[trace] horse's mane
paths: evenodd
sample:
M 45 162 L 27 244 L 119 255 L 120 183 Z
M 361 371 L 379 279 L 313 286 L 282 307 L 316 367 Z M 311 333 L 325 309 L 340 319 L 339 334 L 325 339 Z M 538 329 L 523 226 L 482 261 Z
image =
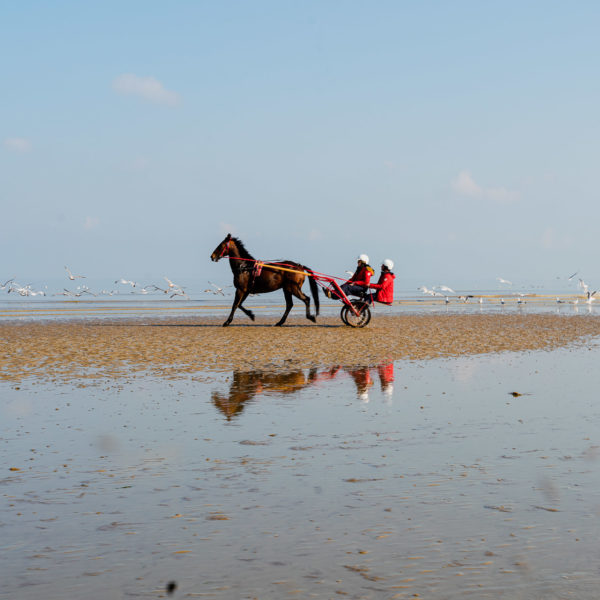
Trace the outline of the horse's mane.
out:
M 255 258 L 248 252 L 243 243 L 240 239 L 236 237 L 232 237 L 231 239 L 235 244 L 242 258 L 253 259 Z

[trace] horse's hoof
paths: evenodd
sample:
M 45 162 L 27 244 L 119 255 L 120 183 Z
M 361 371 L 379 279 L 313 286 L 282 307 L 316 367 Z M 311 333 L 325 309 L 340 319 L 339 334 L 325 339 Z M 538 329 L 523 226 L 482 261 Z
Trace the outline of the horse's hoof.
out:
M 224 322 L 222 326 L 225 327 L 229 326 L 230 322 L 229 321 L 225 321 L 227 322 Z
M 283 325 L 283 322 L 279 321 L 281 322 L 278 322 L 273 326 L 280 327 Z
M 253 321 L 255 321 L 255 317 L 253 313 L 251 312 L 248 313 L 249 318 Z
M 316 317 L 312 315 L 309 315 L 307 318 L 313 322 L 316 323 Z

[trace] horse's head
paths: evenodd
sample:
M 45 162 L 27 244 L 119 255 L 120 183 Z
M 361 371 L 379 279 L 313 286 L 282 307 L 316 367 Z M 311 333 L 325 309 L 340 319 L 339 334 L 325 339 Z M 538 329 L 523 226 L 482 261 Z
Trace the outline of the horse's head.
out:
M 229 256 L 229 252 L 232 241 L 232 237 L 230 232 L 226 237 L 215 249 L 211 255 L 211 260 L 215 262 L 219 260 L 224 257 Z

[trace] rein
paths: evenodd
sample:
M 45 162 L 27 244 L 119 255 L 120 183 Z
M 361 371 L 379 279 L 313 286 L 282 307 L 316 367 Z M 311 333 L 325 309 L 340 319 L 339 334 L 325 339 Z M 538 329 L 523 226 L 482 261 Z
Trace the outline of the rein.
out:
M 290 267 L 295 266 L 284 262 L 275 261 L 277 264 L 256 260 L 258 259 L 231 256 L 227 256 L 231 260 L 235 260 L 255 263 L 257 265 L 259 272 L 264 268 L 269 268 L 269 269 L 285 271 L 300 274 L 305 274 L 307 273 Z M 329 279 L 336 279 L 344 282 L 348 279 L 329 275 L 315 271 L 312 273 L 318 277 L 323 277 Z M 226 256 L 225 254 L 229 247 L 224 247 L 220 257 Z

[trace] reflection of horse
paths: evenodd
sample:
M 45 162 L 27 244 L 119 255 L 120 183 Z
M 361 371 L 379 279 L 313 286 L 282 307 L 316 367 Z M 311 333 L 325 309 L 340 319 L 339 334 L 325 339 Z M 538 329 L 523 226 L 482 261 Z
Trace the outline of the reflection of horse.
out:
M 308 273 L 310 286 L 315 305 L 316 314 L 319 315 L 318 287 L 312 275 L 312 270 L 307 267 L 292 261 L 261 263 L 252 257 L 239 239 L 228 234 L 211 255 L 211 260 L 217 261 L 224 257 L 229 257 L 230 266 L 233 273 L 236 292 L 230 315 L 222 326 L 228 326 L 232 321 L 235 311 L 238 307 L 249 317 L 254 321 L 254 314 L 242 306 L 248 295 L 266 293 L 282 289 L 285 297 L 286 307 L 284 314 L 276 325 L 281 326 L 285 321 L 293 305 L 292 294 L 303 301 L 306 307 L 306 317 L 315 323 L 316 317 L 310 314 L 310 298 L 303 293 L 301 288 Z
M 286 394 L 298 391 L 313 382 L 316 372 L 313 368 L 306 376 L 303 370 L 290 371 L 281 373 L 254 371 L 246 372 L 234 371 L 228 394 L 213 392 L 211 397 L 213 403 L 226 417 L 229 422 L 236 415 L 242 412 L 246 403 L 252 399 L 256 394 L 273 392 Z
M 213 392 L 211 396 L 212 401 L 216 408 L 224 414 L 228 421 L 243 411 L 246 404 L 259 394 L 277 393 L 282 394 L 292 394 L 310 385 L 318 385 L 322 382 L 331 381 L 344 372 L 350 375 L 356 384 L 358 397 L 367 403 L 369 399 L 369 389 L 374 383 L 371 373 L 372 367 L 343 368 L 336 366 L 320 371 L 314 367 L 306 372 L 300 369 L 282 372 L 244 371 L 233 371 L 228 393 Z M 377 368 L 382 392 L 390 399 L 393 390 L 394 372 L 393 362 L 380 364 Z

